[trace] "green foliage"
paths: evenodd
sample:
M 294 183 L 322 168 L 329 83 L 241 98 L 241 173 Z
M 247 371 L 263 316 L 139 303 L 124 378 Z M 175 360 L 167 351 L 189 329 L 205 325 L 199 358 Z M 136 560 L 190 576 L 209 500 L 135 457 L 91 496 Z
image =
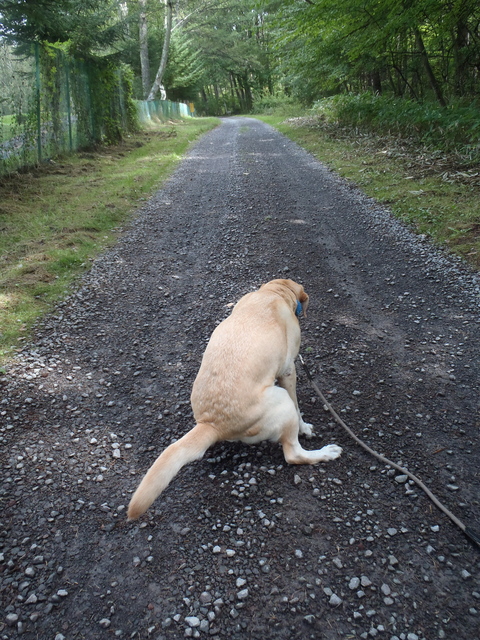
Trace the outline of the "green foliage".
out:
M 169 99 L 174 101 L 187 100 L 194 101 L 197 97 L 205 71 L 204 65 L 199 53 L 194 47 L 189 39 L 177 30 L 172 36 L 167 67 L 164 78 L 164 82 Z
M 267 95 L 287 95 L 307 106 L 320 98 L 340 93 L 382 93 L 418 102 L 435 101 L 440 105 L 456 104 L 459 98 L 476 98 L 480 92 L 480 41 L 479 37 L 480 5 L 476 0 L 334 0 L 219 0 L 184 0 L 176 2 L 169 61 L 164 79 L 168 97 L 175 100 L 195 100 L 198 110 L 205 113 L 248 112 Z M 100 59 L 116 55 L 134 70 L 134 97 L 143 98 L 140 77 L 138 26 L 140 6 L 136 0 L 23 0 L 0 0 L 1 25 L 0 34 L 20 43 L 35 41 L 67 45 L 74 58 Z M 164 2 L 151 0 L 146 4 L 151 83 L 158 67 L 164 39 Z
M 19 166 L 27 165 L 82 147 L 119 140 L 124 134 L 136 127 L 136 109 L 132 96 L 132 74 L 126 66 L 121 64 L 118 53 L 114 52 L 114 46 L 118 46 L 125 33 L 126 24 L 116 0 L 0 0 L 1 25 L 0 32 L 6 39 L 2 44 L 2 58 L 10 63 L 12 49 L 5 44 L 6 40 L 15 43 L 17 55 L 30 62 L 27 71 L 4 77 L 7 91 L 2 91 L 2 114 L 14 113 L 16 128 L 9 131 L 11 142 L 7 139 L 5 153 L 0 154 L 0 172 L 5 173 Z M 18 68 L 20 63 L 16 62 L 8 66 Z
M 194 101 L 198 96 L 202 78 L 204 74 L 203 60 L 196 46 L 191 40 L 190 36 L 183 30 L 179 28 L 173 31 L 170 43 L 167 67 L 163 80 L 168 99 L 174 101 Z M 140 52 L 140 44 L 137 36 L 139 15 L 138 5 L 134 5 L 129 11 L 128 18 L 129 32 L 135 36 L 126 39 L 122 46 L 121 59 L 130 66 L 134 73 L 133 88 L 135 98 L 140 100 L 144 99 L 141 77 Z M 164 37 L 164 27 L 162 5 L 159 1 L 148 4 L 148 52 L 149 56 L 150 86 L 152 85 L 160 62 Z
M 480 81 L 477 71 L 480 60 L 480 42 L 478 38 L 478 25 L 480 18 L 480 4 L 475 0 L 407 0 L 401 3 L 394 0 L 316 0 L 312 3 L 277 0 L 264 3 L 265 8 L 272 13 L 272 38 L 278 57 L 284 86 L 304 101 L 339 92 L 385 91 L 417 100 L 432 97 L 441 104 L 454 96 L 477 95 L 480 89 Z
M 0 36 L 8 38 L 19 44 L 23 43 L 40 42 L 58 43 L 71 42 L 77 53 L 92 54 L 100 48 L 110 47 L 123 37 L 125 24 L 119 18 L 118 4 L 109 0 L 21 0 L 0 0 L 0 12 L 2 19 L 0 26 Z
M 136 109 L 132 93 L 132 75 L 128 67 L 121 65 L 113 58 L 89 59 L 78 64 L 87 72 L 87 88 L 83 82 L 74 88 L 77 98 L 76 104 L 81 105 L 77 110 L 83 129 L 88 135 L 87 144 L 104 143 L 111 144 L 121 139 L 125 133 L 138 127 L 136 119 Z
M 223 93 L 217 97 L 213 94 L 211 92 L 207 93 L 208 87 L 203 87 L 202 90 L 203 95 L 201 100 L 196 102 L 196 110 L 200 116 L 222 116 L 240 113 L 240 108 L 238 100 L 235 97 L 228 93 Z

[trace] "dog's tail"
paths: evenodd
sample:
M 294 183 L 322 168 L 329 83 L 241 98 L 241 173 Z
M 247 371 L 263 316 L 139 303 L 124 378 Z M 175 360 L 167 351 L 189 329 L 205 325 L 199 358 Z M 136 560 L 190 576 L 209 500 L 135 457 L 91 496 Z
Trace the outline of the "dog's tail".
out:
M 177 474 L 183 466 L 195 460 L 202 458 L 206 450 L 219 440 L 217 432 L 210 424 L 199 423 L 180 439 L 166 448 L 149 469 L 133 496 L 130 502 L 128 510 L 128 520 L 134 520 L 141 516 L 168 485 Z

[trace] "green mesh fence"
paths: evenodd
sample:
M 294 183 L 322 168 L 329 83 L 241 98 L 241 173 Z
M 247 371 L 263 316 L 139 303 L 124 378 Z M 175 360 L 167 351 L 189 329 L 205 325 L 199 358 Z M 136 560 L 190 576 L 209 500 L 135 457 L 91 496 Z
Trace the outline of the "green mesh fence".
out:
M 130 70 L 107 59 L 77 59 L 65 53 L 61 48 L 51 45 L 41 46 L 37 43 L 27 47 L 27 52 L 19 56 L 6 43 L 0 43 L 0 175 L 53 158 L 59 155 L 104 142 L 113 142 L 121 138 L 123 133 L 134 128 L 137 122 L 136 108 L 131 96 Z
M 131 96 L 131 73 L 129 69 L 108 59 L 79 59 L 69 55 L 60 46 L 32 44 L 24 47 L 22 55 L 15 53 L 12 47 L 1 41 L 0 46 L 0 176 L 16 170 L 103 142 L 112 142 L 121 139 L 123 133 L 135 128 L 138 123 L 164 122 L 194 115 L 194 104 L 173 103 L 167 100 L 133 102 Z
M 156 100 L 154 101 L 137 101 L 139 122 L 146 124 L 157 121 L 165 122 L 171 119 L 194 116 L 194 108 L 193 103 L 188 104 L 172 102 L 167 100 Z

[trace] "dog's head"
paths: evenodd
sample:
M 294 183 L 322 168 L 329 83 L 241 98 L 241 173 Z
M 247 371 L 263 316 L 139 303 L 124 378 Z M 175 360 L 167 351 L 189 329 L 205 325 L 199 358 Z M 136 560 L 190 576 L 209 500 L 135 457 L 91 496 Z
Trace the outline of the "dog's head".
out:
M 275 279 L 261 286 L 273 289 L 287 300 L 291 301 L 293 304 L 293 310 L 296 311 L 298 301 L 301 304 L 302 314 L 305 318 L 309 300 L 309 296 L 304 290 L 303 286 L 290 279 Z

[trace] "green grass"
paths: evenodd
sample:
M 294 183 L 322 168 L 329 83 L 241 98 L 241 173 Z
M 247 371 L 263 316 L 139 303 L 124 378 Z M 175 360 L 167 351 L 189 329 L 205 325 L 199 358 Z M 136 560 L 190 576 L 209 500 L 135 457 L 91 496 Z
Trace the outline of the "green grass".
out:
M 398 138 L 361 134 L 350 128 L 338 127 L 320 118 L 310 116 L 288 120 L 281 116 L 256 116 L 273 126 L 313 154 L 336 172 L 357 185 L 367 194 L 389 207 L 394 214 L 418 232 L 429 236 L 438 244 L 461 256 L 475 268 L 480 269 L 480 167 L 463 167 L 461 159 L 404 142 Z
M 126 138 L 121 144 L 67 157 L 24 173 L 16 173 L 0 181 L 0 364 L 5 362 L 28 336 L 32 325 L 68 292 L 79 276 L 104 249 L 115 242 L 121 226 L 128 221 L 141 204 L 155 192 L 172 172 L 194 140 L 218 124 L 215 118 L 195 119 L 191 118 L 174 124 L 158 125 Z

